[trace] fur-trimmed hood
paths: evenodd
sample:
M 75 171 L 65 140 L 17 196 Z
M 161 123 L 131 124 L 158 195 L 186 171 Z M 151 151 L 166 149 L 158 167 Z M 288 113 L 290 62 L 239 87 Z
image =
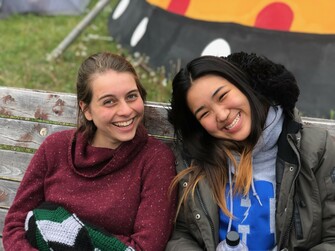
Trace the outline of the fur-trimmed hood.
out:
M 300 92 L 297 82 L 293 74 L 284 67 L 283 65 L 275 63 L 265 57 L 257 55 L 253 53 L 237 52 L 239 53 L 234 53 L 224 58 L 229 62 L 233 64 L 248 75 L 251 86 L 254 90 L 275 105 L 281 105 L 283 108 L 286 114 L 293 116 L 293 111 L 299 96 Z

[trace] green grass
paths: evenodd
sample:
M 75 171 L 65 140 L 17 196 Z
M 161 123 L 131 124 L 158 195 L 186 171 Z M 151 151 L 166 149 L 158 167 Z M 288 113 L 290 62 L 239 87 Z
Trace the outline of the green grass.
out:
M 136 65 L 137 58 L 134 57 L 119 45 L 112 41 L 107 41 L 110 39 L 108 31 L 108 18 L 116 1 L 112 1 L 73 42 L 63 53 L 61 56 L 54 60 L 48 61 L 47 57 L 85 16 L 90 9 L 96 4 L 98 0 L 92 0 L 86 13 L 78 16 L 41 16 L 32 14 L 22 15 L 24 14 L 13 15 L 5 19 L 0 19 L 0 86 L 8 86 L 64 92 L 75 93 L 75 81 L 78 68 L 81 62 L 89 55 L 101 51 L 109 51 L 126 55 L 130 61 Z M 171 85 L 169 81 L 166 82 L 163 71 L 158 69 L 148 71 L 145 67 L 135 66 L 143 84 L 148 92 L 148 100 L 155 101 L 168 102 L 171 89 Z

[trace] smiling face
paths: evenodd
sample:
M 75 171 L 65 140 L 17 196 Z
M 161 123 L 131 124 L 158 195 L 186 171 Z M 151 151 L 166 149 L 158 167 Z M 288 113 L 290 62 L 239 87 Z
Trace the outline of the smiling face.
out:
M 115 149 L 123 142 L 128 141 L 134 138 L 138 126 L 143 118 L 144 112 L 144 103 L 141 97 L 133 75 L 127 72 L 118 72 L 111 70 L 106 72 L 97 74 L 93 77 L 91 82 L 92 100 L 84 114 L 87 120 L 93 121 L 97 129 L 91 144 L 97 147 L 103 147 Z M 81 109 L 84 110 L 85 106 L 84 102 L 80 102 Z
M 214 137 L 222 139 L 227 139 L 237 141 L 243 141 L 248 137 L 251 131 L 251 111 L 249 102 L 246 96 L 234 85 L 222 77 L 214 75 L 206 75 L 195 80 L 187 93 L 187 103 L 190 109 L 202 126 L 208 133 Z

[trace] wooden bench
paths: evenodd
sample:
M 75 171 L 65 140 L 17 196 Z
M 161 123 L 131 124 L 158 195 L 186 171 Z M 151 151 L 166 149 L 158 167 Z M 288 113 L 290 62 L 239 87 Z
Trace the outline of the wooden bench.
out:
M 13 200 L 20 182 L 31 159 L 34 152 L 40 145 L 46 137 L 54 132 L 70 128 L 75 127 L 77 108 L 76 97 L 74 94 L 50 92 L 35 90 L 23 89 L 4 87 L 0 87 L 0 236 L 2 232 L 5 215 Z M 145 108 L 146 109 L 144 123 L 150 134 L 164 141 L 170 145 L 173 140 L 173 131 L 172 127 L 167 120 L 167 109 L 170 105 L 166 103 L 147 102 Z M 335 120 L 320 119 L 304 117 L 304 123 L 310 123 L 328 129 L 335 140 Z M 3 250 L 1 241 L 0 250 Z

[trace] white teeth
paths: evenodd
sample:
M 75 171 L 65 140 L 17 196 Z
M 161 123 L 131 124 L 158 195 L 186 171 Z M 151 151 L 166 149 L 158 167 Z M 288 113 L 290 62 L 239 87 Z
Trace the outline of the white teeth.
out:
M 112 123 L 116 126 L 121 127 L 125 127 L 130 125 L 133 121 L 133 119 L 130 120 L 122 122 Z
M 233 122 L 229 125 L 228 124 L 225 128 L 229 130 L 230 129 L 234 127 L 237 123 L 239 120 L 241 115 L 240 114 L 239 112 Z

